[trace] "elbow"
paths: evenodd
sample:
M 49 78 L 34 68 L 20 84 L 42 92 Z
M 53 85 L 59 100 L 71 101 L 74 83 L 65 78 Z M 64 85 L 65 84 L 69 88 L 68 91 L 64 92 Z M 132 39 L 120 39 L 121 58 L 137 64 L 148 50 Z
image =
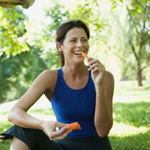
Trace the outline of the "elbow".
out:
M 11 110 L 8 114 L 8 117 L 7 118 L 9 122 L 13 122 L 13 116 Z
M 12 123 L 15 124 L 15 112 L 11 110 L 10 110 L 9 114 L 8 112 L 7 120 Z
M 97 131 L 98 136 L 102 138 L 107 136 L 109 133 L 109 131 L 105 132 L 107 131 Z
M 98 127 L 96 128 L 98 136 L 100 137 L 104 137 L 108 136 L 109 133 L 112 127 L 112 123 L 111 125 L 106 127 L 107 126 L 103 127 L 105 126 L 101 127 Z

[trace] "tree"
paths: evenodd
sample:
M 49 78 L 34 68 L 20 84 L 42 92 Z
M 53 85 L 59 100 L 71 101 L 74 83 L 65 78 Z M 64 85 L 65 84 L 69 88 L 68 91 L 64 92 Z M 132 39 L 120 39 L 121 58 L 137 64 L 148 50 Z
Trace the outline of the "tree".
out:
M 16 7 L 11 9 L 5 8 L 1 8 L 0 6 L 0 16 L 1 20 L 0 29 L 0 55 L 1 57 L 2 53 L 6 53 L 6 55 L 7 55 L 11 54 L 15 56 L 16 55 L 24 51 L 29 51 L 29 48 L 26 41 L 25 34 L 26 32 L 25 23 L 24 23 L 27 18 L 23 13 L 21 8 L 20 7 Z
M 25 19 L 25 17 L 23 14 L 21 9 L 17 8 L 10 9 L 6 8 L 0 8 L 0 17 L 1 19 L 0 30 L 0 71 L 0 94 L 1 101 L 2 101 L 4 94 L 5 96 L 4 91 L 6 91 L 10 88 L 7 88 L 3 85 L 7 85 L 6 84 L 7 77 L 9 77 L 13 74 L 17 75 L 15 74 L 20 71 L 20 68 L 16 66 L 15 65 L 14 60 L 12 60 L 12 55 L 14 55 L 14 56 L 22 51 L 27 51 L 29 50 L 28 46 L 23 42 L 26 42 L 21 40 L 25 32 L 26 32 L 25 27 L 23 23 Z M 19 71 L 14 71 L 17 70 Z
M 126 9 L 127 7 L 129 25 L 128 36 L 128 42 L 129 44 L 136 61 L 137 73 L 138 85 L 140 86 L 144 85 L 142 83 L 142 74 L 144 69 L 150 65 L 150 31 L 149 27 L 150 29 L 149 23 L 150 25 L 150 4 L 147 0 L 140 2 L 136 0 L 134 0 L 126 4 Z
M 41 56 L 42 52 L 41 47 L 40 45 L 35 45 L 31 46 L 29 42 L 28 43 L 27 30 L 25 25 L 25 21 L 27 21 L 27 17 L 23 14 L 22 10 L 20 7 L 16 7 L 12 9 L 0 8 L 0 13 L 2 20 L 1 19 L 0 30 L 0 41 L 1 39 L 0 48 L 0 102 L 8 100 L 11 100 L 20 97 L 27 89 L 36 76 L 45 69 L 47 69 L 48 68 L 45 61 Z
M 111 15 L 112 19 L 111 25 L 109 29 L 109 32 L 113 34 L 108 39 L 109 46 L 108 44 L 108 49 L 112 51 L 121 61 L 122 75 L 130 79 L 134 79 L 135 75 L 139 86 L 142 86 L 142 79 L 144 78 L 143 74 L 144 68 L 145 70 L 148 66 L 149 68 L 150 60 L 150 50 L 149 52 L 150 44 L 150 32 L 149 28 L 150 18 L 150 3 L 146 0 L 142 1 L 142 4 L 140 1 L 136 0 L 123 0 L 125 1 L 117 0 L 119 1 L 113 0 L 109 0 L 112 2 L 112 6 Z
M 58 52 L 56 46 L 55 37 L 56 39 L 56 31 L 58 26 L 63 22 L 68 20 L 69 18 L 69 13 L 68 11 L 64 11 L 65 6 L 61 5 L 61 3 L 56 1 L 54 1 L 53 4 L 49 5 L 45 8 L 45 15 L 47 19 L 49 22 L 43 23 L 43 27 L 42 34 L 40 38 L 42 38 L 40 45 L 42 45 L 43 49 L 43 51 L 45 54 L 44 58 L 47 63 L 48 63 L 48 67 L 52 69 L 56 69 L 56 68 L 60 67 L 59 57 Z
M 15 99 L 18 99 L 29 87 L 35 78 L 37 76 L 44 70 L 48 68 L 48 67 L 45 62 L 41 57 L 42 52 L 39 47 L 35 46 L 30 47 L 30 51 L 24 52 L 21 53 L 21 54 L 14 56 L 10 55 L 8 59 L 8 57 L 5 53 L 1 56 L 0 63 L 0 95 L 1 97 L 0 102 L 7 101 Z

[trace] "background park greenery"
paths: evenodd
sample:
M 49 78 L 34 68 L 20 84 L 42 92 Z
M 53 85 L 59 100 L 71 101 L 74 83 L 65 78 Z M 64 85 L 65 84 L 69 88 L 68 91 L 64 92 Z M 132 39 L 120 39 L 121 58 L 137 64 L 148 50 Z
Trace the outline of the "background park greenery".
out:
M 148 130 L 150 126 L 149 118 L 150 110 L 149 112 L 150 88 L 150 0 L 89 0 L 67 0 L 47 0 L 47 5 L 43 8 L 44 16 L 38 23 L 34 20 L 30 20 L 23 8 L 19 6 L 12 8 L 4 8 L 0 7 L 0 88 L 0 103 L 3 103 L 17 99 L 29 88 L 36 76 L 46 69 L 55 69 L 60 67 L 59 59 L 55 45 L 55 31 L 59 24 L 70 19 L 81 19 L 87 23 L 91 31 L 90 46 L 90 50 L 89 55 L 100 60 L 106 67 L 114 75 L 116 83 L 114 107 L 114 127 L 110 135 L 111 142 L 113 143 L 114 150 L 134 150 L 145 150 L 150 147 Z M 2 131 L 11 125 L 4 121 L 0 125 L 0 131 Z M 48 115 L 45 109 L 36 110 L 36 113 L 43 112 Z M 4 116 L 7 112 L 1 112 Z M 5 150 L 9 148 L 4 148 Z

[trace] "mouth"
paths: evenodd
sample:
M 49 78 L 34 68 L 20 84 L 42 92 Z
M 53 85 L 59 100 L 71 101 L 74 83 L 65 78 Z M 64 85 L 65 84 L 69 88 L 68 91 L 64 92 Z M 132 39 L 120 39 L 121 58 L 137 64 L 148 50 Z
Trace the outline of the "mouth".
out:
M 84 51 L 77 51 L 73 53 L 76 55 L 81 56 L 82 56 L 82 53 L 86 52 Z

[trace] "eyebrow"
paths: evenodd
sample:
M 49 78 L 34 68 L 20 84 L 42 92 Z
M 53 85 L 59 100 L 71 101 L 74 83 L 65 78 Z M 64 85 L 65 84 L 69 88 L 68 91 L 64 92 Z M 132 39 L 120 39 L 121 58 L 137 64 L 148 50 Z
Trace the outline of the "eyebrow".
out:
M 78 39 L 75 37 L 70 37 L 70 39 Z M 87 37 L 81 37 L 81 39 L 86 38 L 87 40 Z

